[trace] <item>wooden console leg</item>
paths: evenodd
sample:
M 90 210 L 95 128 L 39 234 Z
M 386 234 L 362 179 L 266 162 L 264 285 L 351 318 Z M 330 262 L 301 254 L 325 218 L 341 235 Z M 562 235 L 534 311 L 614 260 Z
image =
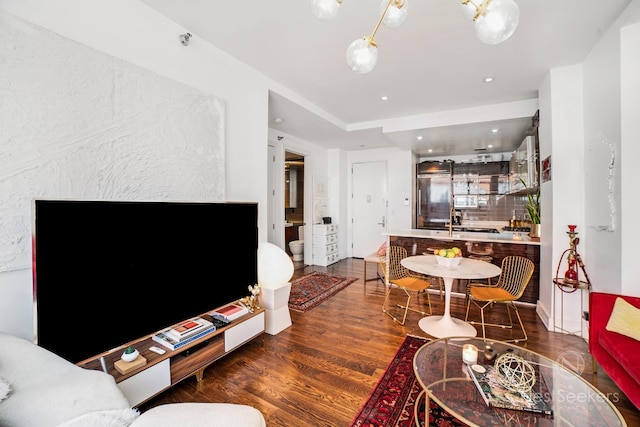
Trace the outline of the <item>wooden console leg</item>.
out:
M 203 379 L 204 369 L 203 367 L 203 369 L 199 369 L 199 370 L 195 372 L 196 380 L 198 382 L 199 382 Z

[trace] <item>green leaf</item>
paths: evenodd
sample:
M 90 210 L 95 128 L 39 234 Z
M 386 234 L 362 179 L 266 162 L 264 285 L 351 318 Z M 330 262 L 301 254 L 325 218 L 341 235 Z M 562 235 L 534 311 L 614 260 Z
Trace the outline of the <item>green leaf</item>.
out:
M 525 208 L 533 224 L 540 224 L 540 191 L 539 186 L 534 194 L 530 192 L 527 195 L 527 203 L 525 204 Z M 521 177 L 520 180 L 525 188 L 529 188 L 524 180 Z

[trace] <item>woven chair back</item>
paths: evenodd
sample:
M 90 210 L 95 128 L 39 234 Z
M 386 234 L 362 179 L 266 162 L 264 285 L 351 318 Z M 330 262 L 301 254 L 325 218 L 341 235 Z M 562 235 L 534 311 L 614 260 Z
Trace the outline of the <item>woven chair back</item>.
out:
M 401 260 L 409 256 L 407 251 L 404 247 L 398 246 L 390 246 L 388 253 L 389 271 L 389 280 L 391 281 L 403 278 L 410 277 L 410 271 L 401 265 Z
M 514 296 L 514 300 L 519 299 L 524 292 L 533 274 L 535 266 L 531 260 L 525 257 L 517 256 L 506 256 L 502 262 L 502 270 L 498 280 L 495 286 L 502 288 Z
M 387 276 L 387 269 L 388 271 L 388 275 L 387 279 L 389 282 L 411 276 L 410 271 L 401 265 L 400 261 L 408 256 L 408 252 L 404 247 L 398 246 L 390 246 L 387 250 L 385 255 L 379 257 L 380 266 L 384 275 Z

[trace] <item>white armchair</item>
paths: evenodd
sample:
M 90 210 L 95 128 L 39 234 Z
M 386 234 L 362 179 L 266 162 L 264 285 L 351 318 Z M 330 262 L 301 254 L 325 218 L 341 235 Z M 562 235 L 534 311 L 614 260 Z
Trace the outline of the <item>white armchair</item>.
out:
M 188 427 L 265 427 L 266 423 L 260 411 L 250 406 L 226 403 L 180 403 L 160 405 L 142 414 L 132 408 L 125 396 L 117 386 L 113 377 L 100 371 L 83 369 L 48 351 L 26 340 L 0 332 L 0 426 L 25 427 L 39 426 L 74 427 L 165 427 L 178 425 Z

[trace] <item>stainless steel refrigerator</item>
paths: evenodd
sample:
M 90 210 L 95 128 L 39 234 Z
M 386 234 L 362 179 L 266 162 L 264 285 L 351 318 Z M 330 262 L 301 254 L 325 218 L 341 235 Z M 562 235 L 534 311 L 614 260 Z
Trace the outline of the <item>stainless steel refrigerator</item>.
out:
M 446 228 L 451 219 L 452 187 L 452 161 L 425 161 L 416 165 L 417 171 L 416 170 L 417 195 L 416 228 L 428 229 L 441 228 Z

